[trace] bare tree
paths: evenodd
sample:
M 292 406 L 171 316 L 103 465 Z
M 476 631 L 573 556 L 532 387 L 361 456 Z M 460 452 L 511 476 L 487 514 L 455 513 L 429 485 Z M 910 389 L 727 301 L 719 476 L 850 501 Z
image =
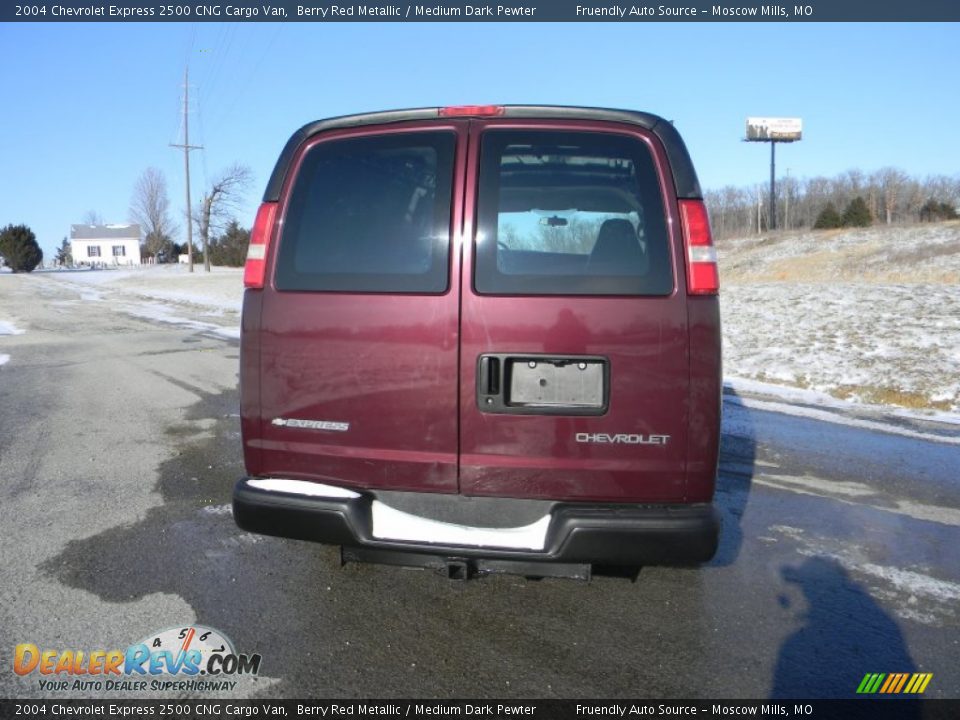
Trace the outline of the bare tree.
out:
M 166 180 L 164 174 L 157 168 L 149 167 L 141 175 L 135 185 L 129 211 L 131 219 L 140 225 L 144 233 L 144 244 L 147 255 L 156 256 L 162 252 L 166 253 L 172 251 L 172 236 L 177 230 L 170 216 Z
M 886 224 L 891 224 L 897 212 L 899 203 L 902 202 L 902 198 L 904 187 L 908 183 L 908 178 L 904 172 L 895 168 L 888 167 L 880 170 L 876 175 L 883 197 Z
M 97 226 L 104 225 L 103 219 L 99 212 L 92 210 L 88 210 L 83 217 L 82 224 Z
M 194 214 L 202 242 L 205 272 L 210 272 L 209 247 L 211 232 L 221 230 L 230 219 L 231 211 L 236 210 L 252 180 L 252 172 L 249 167 L 235 163 L 218 176 L 207 189 Z

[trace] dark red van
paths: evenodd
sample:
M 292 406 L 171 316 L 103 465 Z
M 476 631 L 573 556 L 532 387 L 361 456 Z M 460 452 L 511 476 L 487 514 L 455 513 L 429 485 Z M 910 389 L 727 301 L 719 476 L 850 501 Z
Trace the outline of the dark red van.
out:
M 644 112 L 569 107 L 480 106 L 407 110 L 334 118 L 309 124 L 293 135 L 280 156 L 256 219 L 246 266 L 241 345 L 242 435 L 247 476 L 234 489 L 234 518 L 247 531 L 341 545 L 345 559 L 436 566 L 456 577 L 495 571 L 588 576 L 591 564 L 635 566 L 709 561 L 717 546 L 719 523 L 712 502 L 717 471 L 721 399 L 721 349 L 716 258 L 700 187 L 685 146 L 671 123 Z

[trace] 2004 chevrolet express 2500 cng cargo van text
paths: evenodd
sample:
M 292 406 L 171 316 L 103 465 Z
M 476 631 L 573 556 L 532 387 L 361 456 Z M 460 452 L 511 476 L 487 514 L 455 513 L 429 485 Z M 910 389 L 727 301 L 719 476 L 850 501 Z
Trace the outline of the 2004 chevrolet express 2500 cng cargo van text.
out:
M 670 122 L 641 112 L 567 107 L 470 106 L 383 112 L 322 120 L 303 127 L 288 141 L 271 176 L 254 225 L 244 279 L 240 375 L 244 459 L 248 475 L 234 488 L 234 518 L 247 531 L 341 545 L 343 559 L 433 566 L 461 579 L 479 571 L 588 577 L 593 564 L 630 566 L 704 562 L 716 553 L 720 520 L 712 504 L 717 470 L 721 406 L 721 348 L 716 257 L 699 183 L 683 141 Z

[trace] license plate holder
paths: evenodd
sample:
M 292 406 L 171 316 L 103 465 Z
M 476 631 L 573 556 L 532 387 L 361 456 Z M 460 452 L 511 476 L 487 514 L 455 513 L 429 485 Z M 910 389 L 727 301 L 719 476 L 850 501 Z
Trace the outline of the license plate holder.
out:
M 597 415 L 606 413 L 609 391 L 609 363 L 606 358 L 595 356 L 567 356 L 491 354 L 481 356 L 478 366 L 478 406 L 483 412 L 529 414 Z

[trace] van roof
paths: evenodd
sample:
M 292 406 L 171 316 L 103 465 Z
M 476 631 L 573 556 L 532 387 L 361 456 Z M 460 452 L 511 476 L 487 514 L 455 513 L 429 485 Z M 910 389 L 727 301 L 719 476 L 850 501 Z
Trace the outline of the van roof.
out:
M 505 105 L 498 117 L 540 119 L 596 120 L 634 124 L 654 133 L 663 144 L 672 169 L 677 198 L 702 199 L 702 192 L 688 152 L 682 139 L 672 123 L 656 115 L 643 112 L 617 109 L 561 106 Z M 286 144 L 271 175 L 263 198 L 264 202 L 277 201 L 292 160 L 301 144 L 313 135 L 327 130 L 359 126 L 442 119 L 439 107 L 433 107 L 347 115 L 320 120 L 306 124 L 293 134 Z

